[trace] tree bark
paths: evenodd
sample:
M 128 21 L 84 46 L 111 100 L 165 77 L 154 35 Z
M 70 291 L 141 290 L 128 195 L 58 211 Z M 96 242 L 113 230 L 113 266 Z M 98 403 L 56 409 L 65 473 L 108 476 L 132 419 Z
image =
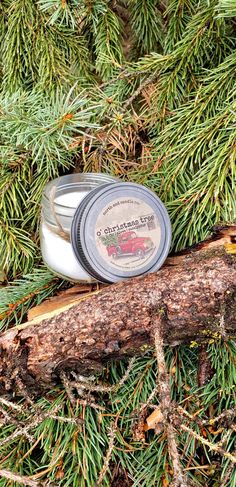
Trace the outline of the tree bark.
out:
M 0 336 L 0 382 L 2 390 L 17 389 L 17 377 L 37 392 L 51 387 L 57 382 L 61 371 L 72 369 L 84 375 L 100 371 L 106 362 L 115 359 L 120 359 L 142 353 L 153 347 L 154 333 L 152 327 L 153 317 L 156 313 L 163 314 L 163 337 L 166 344 L 175 345 L 194 341 L 202 343 L 211 338 L 227 338 L 235 335 L 236 325 L 236 268 L 235 247 L 236 225 L 218 229 L 210 239 L 177 255 L 168 258 L 165 265 L 158 272 L 104 287 L 97 292 L 82 298 L 71 296 L 69 303 L 62 299 L 61 305 L 57 302 L 49 312 L 37 315 L 30 321 L 7 331 Z

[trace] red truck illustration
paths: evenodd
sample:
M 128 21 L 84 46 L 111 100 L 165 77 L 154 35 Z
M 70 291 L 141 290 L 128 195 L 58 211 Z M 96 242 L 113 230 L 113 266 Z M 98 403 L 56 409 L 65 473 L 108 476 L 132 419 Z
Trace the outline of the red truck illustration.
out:
M 142 257 L 153 247 L 153 243 L 150 237 L 138 237 L 135 231 L 126 231 L 128 232 L 123 232 L 117 236 L 117 245 L 112 244 L 106 247 L 109 256 L 116 258 L 120 256 L 130 255 L 134 255 Z

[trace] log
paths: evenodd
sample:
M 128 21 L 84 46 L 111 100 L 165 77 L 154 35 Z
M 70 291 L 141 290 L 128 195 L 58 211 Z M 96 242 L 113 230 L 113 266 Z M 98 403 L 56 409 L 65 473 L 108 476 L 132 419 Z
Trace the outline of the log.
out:
M 16 390 L 19 377 L 33 391 L 38 392 L 50 388 L 58 382 L 61 371 L 74 370 L 83 375 L 100 372 L 108 361 L 121 359 L 142 354 L 153 347 L 153 316 L 162 314 L 164 342 L 172 346 L 193 341 L 201 343 L 213 338 L 227 338 L 235 336 L 236 324 L 236 259 L 235 255 L 236 225 L 217 228 L 213 236 L 204 242 L 168 258 L 165 264 L 158 272 L 110 285 L 83 295 L 69 292 L 69 299 L 57 297 L 49 305 L 33 312 L 29 321 L 0 334 L 0 386 L 2 391 Z

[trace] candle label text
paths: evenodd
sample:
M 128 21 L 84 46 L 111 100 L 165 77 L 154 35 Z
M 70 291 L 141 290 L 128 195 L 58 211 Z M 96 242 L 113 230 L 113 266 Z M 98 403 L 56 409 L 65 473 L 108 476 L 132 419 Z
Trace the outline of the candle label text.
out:
M 115 200 L 104 208 L 97 219 L 95 227 L 95 237 L 96 245 L 102 258 L 110 263 L 113 268 L 131 270 L 142 268 L 152 261 L 159 247 L 161 238 L 161 234 L 159 221 L 152 207 L 146 202 L 138 198 L 128 198 L 123 197 Z

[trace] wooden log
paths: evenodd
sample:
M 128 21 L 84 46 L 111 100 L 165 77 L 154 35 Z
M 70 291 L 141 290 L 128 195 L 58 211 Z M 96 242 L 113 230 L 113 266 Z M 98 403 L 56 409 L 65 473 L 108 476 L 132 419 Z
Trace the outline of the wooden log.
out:
M 33 319 L 0 335 L 0 383 L 2 390 L 17 389 L 17 377 L 37 392 L 51 387 L 57 382 L 61 371 L 72 369 L 84 375 L 101 371 L 106 362 L 115 359 L 119 359 L 143 353 L 153 346 L 153 331 L 152 327 L 153 317 L 157 312 L 163 314 L 163 334 L 165 343 L 172 345 L 194 341 L 201 343 L 213 337 L 226 337 L 235 336 L 236 324 L 236 259 L 235 255 L 236 225 L 231 225 L 217 230 L 209 240 L 167 259 L 165 266 L 156 273 L 124 281 L 81 296 L 70 292 L 69 299 L 57 297 L 55 302 L 41 312 L 36 310 Z

